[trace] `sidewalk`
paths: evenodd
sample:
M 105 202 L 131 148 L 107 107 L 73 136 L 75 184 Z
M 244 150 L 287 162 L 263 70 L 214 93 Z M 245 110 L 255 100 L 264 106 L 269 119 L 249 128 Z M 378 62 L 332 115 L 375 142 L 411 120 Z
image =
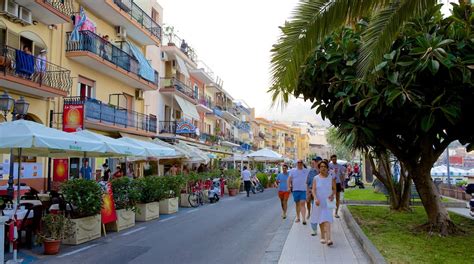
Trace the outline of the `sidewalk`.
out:
M 331 226 L 332 232 L 332 238 L 334 245 L 330 247 L 320 243 L 320 231 L 318 227 L 318 236 L 310 236 L 311 230 L 310 224 L 304 225 L 300 223 L 293 223 L 291 229 L 287 238 L 281 255 L 279 261 L 282 264 L 296 263 L 300 264 L 307 263 L 329 263 L 333 264 L 344 263 L 370 263 L 365 253 L 347 228 L 342 217 L 338 219 L 336 218 Z

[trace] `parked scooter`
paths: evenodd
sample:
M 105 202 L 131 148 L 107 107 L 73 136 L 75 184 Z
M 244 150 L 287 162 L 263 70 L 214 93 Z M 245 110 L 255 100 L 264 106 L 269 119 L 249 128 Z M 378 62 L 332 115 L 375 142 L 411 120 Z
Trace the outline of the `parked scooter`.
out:
M 215 178 L 212 182 L 212 186 L 208 193 L 209 201 L 210 203 L 214 203 L 219 201 L 221 194 L 221 183 L 219 178 Z
M 468 184 L 465 191 L 467 194 L 471 195 L 471 199 L 469 203 L 470 207 L 470 214 L 473 218 L 474 216 L 474 184 L 472 183 L 470 184 Z
M 359 187 L 359 189 L 363 189 L 365 188 L 364 184 L 361 179 L 361 176 L 358 174 L 353 173 L 346 181 L 346 188 L 354 188 Z

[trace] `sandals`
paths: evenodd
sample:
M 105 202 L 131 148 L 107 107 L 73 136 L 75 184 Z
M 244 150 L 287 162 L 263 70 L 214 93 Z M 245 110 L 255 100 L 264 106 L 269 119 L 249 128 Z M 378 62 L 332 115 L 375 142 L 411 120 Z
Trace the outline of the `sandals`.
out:
M 333 244 L 332 240 L 328 240 L 327 244 L 328 246 L 332 246 Z
M 299 223 L 300 221 L 300 219 L 296 219 L 295 222 L 295 223 Z
M 305 221 L 303 221 L 302 224 L 305 225 L 308 223 Z
M 320 240 L 321 244 L 326 244 L 326 240 L 324 239 L 322 239 Z

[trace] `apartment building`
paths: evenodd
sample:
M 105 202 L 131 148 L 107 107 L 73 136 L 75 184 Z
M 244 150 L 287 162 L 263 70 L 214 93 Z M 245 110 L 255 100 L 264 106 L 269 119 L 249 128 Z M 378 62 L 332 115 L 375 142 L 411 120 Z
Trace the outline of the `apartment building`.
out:
M 156 1 L 150 0 L 135 1 L 127 0 L 114 1 L 110 0 L 65 0 L 59 1 L 1 0 L 0 5 L 0 44 L 3 50 L 3 73 L 0 78 L 0 87 L 16 99 L 22 96 L 31 104 L 26 119 L 55 127 L 70 132 L 87 129 L 113 137 L 133 136 L 146 138 L 157 134 L 157 119 L 155 115 L 148 114 L 143 100 L 145 92 L 158 90 L 159 73 L 145 60 L 146 46 L 160 46 L 162 37 L 161 22 L 161 10 Z M 26 165 L 36 167 L 35 179 L 44 182 L 47 164 L 46 160 L 22 157 Z M 69 159 L 69 174 L 78 175 L 81 159 Z M 99 169 L 102 160 L 92 161 L 94 168 Z

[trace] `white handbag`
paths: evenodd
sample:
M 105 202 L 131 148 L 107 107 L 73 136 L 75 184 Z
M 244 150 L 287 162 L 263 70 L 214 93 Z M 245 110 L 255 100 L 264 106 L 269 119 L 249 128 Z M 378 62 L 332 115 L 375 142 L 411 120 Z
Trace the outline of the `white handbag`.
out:
M 328 209 L 332 209 L 336 208 L 336 201 L 335 197 L 332 201 L 328 198 L 326 199 L 327 207 Z

